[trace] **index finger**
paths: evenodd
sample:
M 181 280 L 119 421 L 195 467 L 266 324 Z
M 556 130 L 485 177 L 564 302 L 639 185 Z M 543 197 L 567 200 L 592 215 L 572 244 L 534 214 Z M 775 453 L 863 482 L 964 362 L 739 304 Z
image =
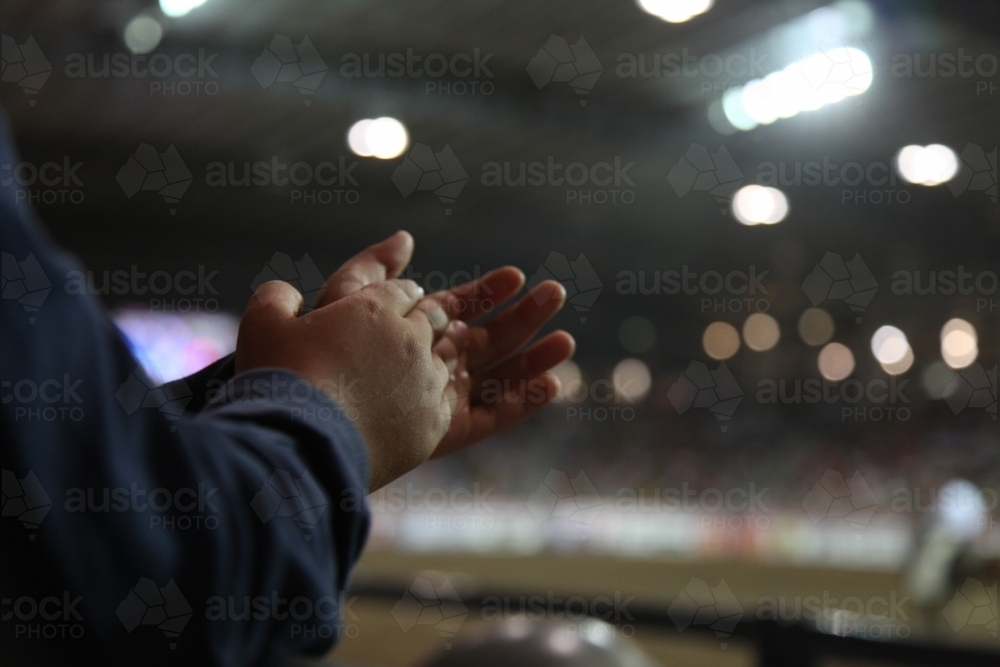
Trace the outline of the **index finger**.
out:
M 520 291 L 525 282 L 525 276 L 517 267 L 506 266 L 494 270 L 478 279 L 468 282 L 451 289 L 433 294 L 428 297 L 439 302 L 449 318 L 470 322 L 494 310 Z
M 370 284 L 395 278 L 402 272 L 412 257 L 414 246 L 413 237 L 407 232 L 401 230 L 390 237 L 365 249 L 344 263 L 326 282 L 323 292 L 317 301 L 316 308 L 320 308 L 341 298 L 349 295 Z
M 401 316 L 407 316 L 424 296 L 424 290 L 412 280 L 392 279 L 371 284 L 359 290 L 353 298 L 366 298 L 376 301 L 379 307 L 383 307 Z
M 430 298 L 423 298 L 419 300 L 411 311 L 405 315 L 406 319 L 417 322 L 414 318 L 424 317 L 430 325 L 433 332 L 435 341 L 439 339 L 443 335 L 451 320 L 450 320 L 439 302 Z

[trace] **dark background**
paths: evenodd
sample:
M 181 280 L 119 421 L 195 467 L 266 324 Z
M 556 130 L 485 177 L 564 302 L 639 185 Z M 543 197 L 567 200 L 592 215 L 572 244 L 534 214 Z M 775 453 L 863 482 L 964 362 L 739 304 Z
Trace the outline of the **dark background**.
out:
M 890 73 L 894 54 L 1000 53 L 1000 7 L 994 2 L 871 2 L 875 23 L 862 42 L 877 70 L 872 88 L 857 98 L 726 137 L 711 128 L 705 111 L 722 91 L 701 92 L 702 77 L 623 78 L 616 75 L 618 54 L 765 52 L 767 72 L 786 65 L 768 31 L 828 3 L 809 0 L 774 2 L 719 0 L 709 13 L 677 26 L 654 19 L 631 2 L 353 2 L 212 0 L 183 19 L 171 20 L 156 53 L 215 53 L 217 94 L 165 95 L 150 89 L 152 78 L 69 78 L 64 71 L 69 54 L 123 54 L 122 28 L 143 7 L 159 17 L 157 7 L 135 2 L 48 2 L 5 0 L 0 10 L 2 33 L 35 38 L 54 68 L 39 95 L 27 97 L 15 84 L 0 85 L 0 96 L 24 160 L 82 161 L 83 204 L 39 204 L 38 213 L 55 239 L 94 270 L 213 270 L 220 307 L 239 314 L 251 293 L 251 283 L 275 252 L 310 256 L 324 274 L 356 251 L 402 227 L 418 239 L 413 271 L 451 274 L 513 263 L 531 276 L 551 252 L 586 257 L 605 287 L 584 322 L 570 306 L 555 320 L 578 340 L 577 362 L 589 378 L 604 377 L 626 353 L 618 339 L 618 327 L 629 315 L 644 315 L 658 328 L 657 345 L 639 356 L 653 369 L 654 391 L 640 409 L 658 425 L 651 433 L 634 424 L 598 424 L 584 431 L 661 453 L 664 439 L 679 447 L 725 446 L 723 451 L 779 458 L 773 443 L 833 438 L 843 447 L 877 443 L 890 464 L 899 447 L 921 449 L 937 427 L 992 434 L 996 424 L 982 410 L 953 415 L 941 401 L 929 401 L 919 388 L 919 371 L 938 357 L 938 330 L 949 317 L 962 316 L 976 325 L 983 366 L 997 362 L 999 305 L 977 310 L 975 297 L 894 295 L 889 287 L 895 270 L 1000 270 L 1000 220 L 996 202 L 981 191 L 954 196 L 946 187 L 894 186 L 908 193 L 908 203 L 844 203 L 842 186 L 785 187 L 792 213 L 778 226 L 741 227 L 706 191 L 676 195 L 666 176 L 692 143 L 726 148 L 749 184 L 763 162 L 889 163 L 904 144 L 941 142 L 960 152 L 967 143 L 996 148 L 999 94 L 997 77 L 897 77 Z M 794 323 L 808 303 L 800 284 L 826 252 L 862 256 L 881 286 L 860 323 L 842 303 L 824 304 L 837 321 L 836 339 L 854 350 L 860 380 L 884 376 L 867 347 L 874 329 L 890 322 L 906 331 L 917 360 L 910 372 L 913 417 L 907 424 L 843 422 L 837 405 L 764 407 L 752 401 L 751 389 L 759 378 L 816 378 L 815 350 L 799 342 Z M 718 318 L 740 327 L 748 312 L 702 313 L 700 297 L 621 295 L 614 290 L 618 273 L 678 269 L 687 264 L 694 271 L 768 270 L 769 311 L 782 324 L 782 342 L 769 353 L 739 352 L 728 364 L 749 396 L 727 435 L 721 435 L 709 414 L 680 417 L 665 398 L 665 390 L 692 359 L 708 361 L 700 347 L 703 328 Z M 204 182 L 207 164 L 279 159 L 285 162 L 353 159 L 344 139 L 357 119 L 391 114 L 406 124 L 413 142 L 451 146 L 471 177 L 449 214 L 430 192 L 403 198 L 389 177 L 401 160 L 358 160 L 359 204 L 291 204 L 287 188 L 211 187 Z M 544 159 L 633 162 L 634 204 L 567 204 L 561 187 L 489 188 L 480 183 L 481 165 Z M 492 95 L 427 95 L 426 79 L 344 78 L 338 72 L 343 54 L 405 52 L 408 47 L 420 54 L 490 53 Z M 586 39 L 605 68 L 585 106 L 565 83 L 536 88 L 524 68 L 551 34 Z M 298 42 L 307 34 L 330 69 L 314 96 L 304 97 L 289 83 L 260 88 L 249 67 L 276 33 Z M 193 174 L 193 182 L 176 205 L 146 191 L 128 199 L 113 177 L 143 141 L 162 151 L 173 144 Z M 143 298 L 108 296 L 111 307 Z M 976 91 L 981 80 L 994 89 Z

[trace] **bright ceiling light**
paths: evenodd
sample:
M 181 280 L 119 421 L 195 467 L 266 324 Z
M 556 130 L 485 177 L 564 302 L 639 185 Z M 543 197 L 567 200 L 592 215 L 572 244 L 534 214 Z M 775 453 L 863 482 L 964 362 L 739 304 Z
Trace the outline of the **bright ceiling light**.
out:
M 732 212 L 739 222 L 749 226 L 761 224 L 774 224 L 784 219 L 788 211 L 788 204 L 787 199 L 781 191 L 774 188 L 757 185 L 747 185 L 737 191 L 732 202 Z
M 357 155 L 363 157 L 371 157 L 373 154 L 369 148 L 366 139 L 366 133 L 369 126 L 373 123 L 373 119 L 364 119 L 355 123 L 350 129 L 347 137 L 349 148 Z
M 946 364 L 953 369 L 962 369 L 972 364 L 978 356 L 978 337 L 974 327 L 968 322 L 959 318 L 954 318 L 946 323 L 940 333 L 941 345 L 941 355 Z
M 743 106 L 742 99 L 743 89 L 737 86 L 727 89 L 722 98 L 722 108 L 727 121 L 734 127 L 740 130 L 747 131 L 752 129 L 758 125 L 757 121 L 749 116 Z
M 910 145 L 903 148 L 898 155 L 896 161 L 898 171 L 905 180 L 911 183 L 928 186 L 935 186 L 946 182 L 952 179 L 958 171 L 958 159 L 955 153 L 949 147 L 939 144 L 933 144 L 928 146 Z
M 123 38 L 127 47 L 135 54 L 144 54 L 153 51 L 161 41 L 163 34 L 163 29 L 159 22 L 147 15 L 139 15 L 132 19 L 125 27 Z
M 873 77 L 873 66 L 867 54 L 857 48 L 840 46 L 815 53 L 761 79 L 752 80 L 743 86 L 731 88 L 723 97 L 723 109 L 729 122 L 738 129 L 747 130 L 762 124 L 770 124 L 781 118 L 789 118 L 804 111 L 811 111 L 863 93 L 870 87 Z
M 896 327 L 888 325 L 884 325 L 877 330 L 871 339 L 871 349 L 876 359 L 882 364 L 894 364 L 903 360 L 910 348 L 908 341 L 904 333 Z
M 375 120 L 367 129 L 365 134 L 366 142 L 374 157 L 381 159 L 391 159 L 399 156 L 406 150 L 408 143 L 408 135 L 406 129 L 400 121 L 390 117 L 382 117 Z
M 890 375 L 901 375 L 908 371 L 913 365 L 915 358 L 911 347 L 907 344 L 906 350 L 903 357 L 894 363 L 879 363 L 886 373 Z
M 160 9 L 166 16 L 174 18 L 181 17 L 187 14 L 194 9 L 206 3 L 206 0 L 159 0 Z
M 640 7 L 645 11 L 665 21 L 672 23 L 683 23 L 707 11 L 714 5 L 714 0 L 637 0 Z
M 723 105 L 723 100 L 717 99 L 710 103 L 707 112 L 707 119 L 714 130 L 720 134 L 728 136 L 736 133 L 738 129 L 728 120 Z
M 399 121 L 390 117 L 382 117 L 377 119 L 364 119 L 354 124 L 348 132 L 348 144 L 351 150 L 356 154 L 363 157 L 375 157 L 381 159 L 391 159 L 399 156 L 407 149 L 409 139 L 405 126 Z

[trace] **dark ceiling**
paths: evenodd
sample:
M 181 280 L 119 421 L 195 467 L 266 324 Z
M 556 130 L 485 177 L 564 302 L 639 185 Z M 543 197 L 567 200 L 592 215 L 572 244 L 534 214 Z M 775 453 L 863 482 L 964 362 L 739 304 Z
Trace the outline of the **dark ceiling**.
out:
M 40 203 L 37 211 L 56 239 L 96 271 L 136 266 L 173 271 L 202 265 L 215 272 L 222 307 L 238 312 L 246 302 L 253 278 L 275 252 L 308 253 L 325 273 L 357 249 L 403 227 L 417 236 L 416 272 L 474 270 L 515 262 L 531 275 L 549 254 L 585 255 L 605 287 L 583 325 L 574 311 L 559 321 L 579 339 L 581 359 L 600 366 L 624 355 L 615 332 L 628 315 L 643 314 L 658 324 L 661 342 L 650 361 L 676 368 L 700 354 L 701 331 L 713 318 L 741 323 L 747 312 L 706 313 L 699 298 L 623 296 L 615 289 L 619 273 L 672 269 L 769 271 L 770 308 L 789 332 L 807 302 L 800 283 L 825 253 L 861 254 L 883 287 L 860 326 L 850 311 L 833 309 L 847 336 L 862 341 L 880 324 L 890 320 L 912 332 L 916 354 L 932 354 L 941 322 L 959 312 L 981 325 L 981 347 L 996 356 L 998 311 L 981 310 L 971 299 L 894 297 L 889 288 L 893 272 L 967 267 L 976 271 L 1000 269 L 1000 217 L 986 193 L 901 185 L 910 200 L 872 203 L 872 187 L 789 186 L 790 217 L 774 227 L 742 227 L 705 191 L 678 195 L 666 176 L 694 142 L 714 151 L 723 144 L 748 183 L 760 174 L 764 162 L 889 163 L 903 144 L 941 142 L 960 151 L 969 143 L 991 150 L 997 145 L 1000 77 L 900 77 L 891 72 L 895 54 L 964 53 L 1000 54 L 1000 11 L 996 2 L 872 2 L 876 23 L 863 42 L 877 70 L 871 90 L 858 98 L 750 131 L 723 137 L 708 123 L 706 109 L 733 80 L 682 77 L 628 78 L 615 71 L 621 55 L 770 53 L 769 31 L 828 3 L 817 0 L 719 0 L 707 14 L 685 24 L 670 25 L 643 13 L 632 0 L 555 2 L 414 0 L 408 1 L 212 0 L 186 17 L 171 21 L 156 54 L 217 54 L 203 76 L 75 78 L 67 68 L 76 56 L 127 53 L 120 36 L 125 23 L 148 4 L 121 0 L 101 2 L 6 0 L 0 6 L 0 29 L 19 44 L 32 35 L 54 69 L 38 95 L 26 95 L 15 83 L 0 84 L 0 97 L 25 160 L 80 162 L 83 203 Z M 402 160 L 361 159 L 354 172 L 359 203 L 292 203 L 289 188 L 213 186 L 205 181 L 211 164 L 263 161 L 353 162 L 344 137 L 354 120 L 390 114 L 405 122 L 413 142 L 453 150 L 470 177 L 458 199 L 447 206 L 427 191 L 404 198 L 390 177 Z M 631 203 L 567 203 L 567 187 L 490 187 L 481 183 L 484 163 L 546 161 L 630 163 Z M 490 94 L 454 94 L 460 78 L 444 77 L 454 87 L 447 95 L 427 88 L 431 78 L 344 78 L 340 69 L 346 54 L 407 53 L 492 54 L 478 83 L 490 83 Z M 574 43 L 582 34 L 604 69 L 589 95 L 578 95 L 565 83 L 536 88 L 525 68 L 553 33 Z M 114 177 L 142 142 L 164 152 L 172 143 L 192 174 L 192 185 L 172 204 L 150 191 L 128 198 Z M 329 70 L 312 96 L 280 82 L 263 89 L 250 68 L 277 33 L 299 44 L 307 35 Z M 763 66 L 769 71 L 784 65 L 775 53 Z

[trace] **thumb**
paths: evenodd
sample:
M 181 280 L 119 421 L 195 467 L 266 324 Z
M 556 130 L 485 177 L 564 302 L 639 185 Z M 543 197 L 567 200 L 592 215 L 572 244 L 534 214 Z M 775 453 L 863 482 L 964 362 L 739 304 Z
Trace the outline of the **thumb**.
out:
M 257 323 L 265 323 L 296 318 L 303 304 L 303 298 L 300 292 L 287 282 L 274 280 L 267 282 L 259 286 L 249 302 L 244 315 L 244 319 Z
M 369 247 L 346 262 L 327 280 L 324 290 L 315 307 L 320 308 L 353 293 L 370 284 L 397 277 L 405 268 L 412 256 L 414 245 L 413 237 L 403 230 L 379 243 Z

